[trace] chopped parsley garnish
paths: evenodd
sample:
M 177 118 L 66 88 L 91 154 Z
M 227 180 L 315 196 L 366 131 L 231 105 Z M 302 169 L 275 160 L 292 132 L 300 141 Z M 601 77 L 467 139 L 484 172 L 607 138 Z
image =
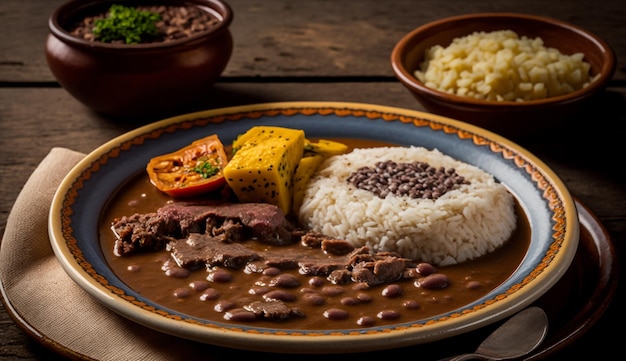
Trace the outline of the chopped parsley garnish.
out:
M 220 169 L 219 166 L 214 165 L 210 162 L 208 161 L 204 161 L 195 166 L 192 170 L 202 176 L 202 178 L 209 178 L 219 173 Z

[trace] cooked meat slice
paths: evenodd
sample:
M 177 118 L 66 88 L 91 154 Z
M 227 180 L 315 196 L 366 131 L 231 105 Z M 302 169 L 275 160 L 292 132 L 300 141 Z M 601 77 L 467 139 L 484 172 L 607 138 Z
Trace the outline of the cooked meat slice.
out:
M 114 249 L 114 254 L 120 256 L 135 253 L 141 250 L 158 250 L 163 248 L 166 244 L 177 236 L 177 228 L 172 226 L 171 222 L 165 222 L 155 213 L 149 213 L 147 214 L 135 214 L 131 216 L 119 218 L 114 221 L 111 228 L 116 237 Z
M 256 301 L 249 304 L 243 307 L 245 309 L 255 314 L 256 316 L 274 320 L 283 320 L 289 318 L 293 314 L 292 309 L 279 300 L 267 300 L 265 301 Z
M 253 238 L 265 243 L 278 245 L 291 243 L 294 227 L 285 217 L 281 210 L 274 205 L 259 203 L 246 204 L 232 203 L 188 203 L 182 202 L 165 205 L 153 213 L 131 215 L 122 217 L 114 220 L 111 227 L 116 237 L 114 253 L 119 256 L 123 256 L 141 251 L 150 251 L 162 249 L 167 243 L 175 239 L 185 239 L 192 233 L 207 234 L 213 236 L 220 236 L 224 242 L 238 242 L 248 239 Z
M 368 247 L 355 248 L 347 241 L 312 232 L 305 232 L 295 229 L 286 219 L 278 207 L 267 204 L 211 203 L 174 203 L 161 208 L 154 213 L 132 215 L 115 220 L 112 227 L 117 237 L 115 248 L 116 254 L 124 255 L 144 250 L 156 250 L 166 246 L 179 266 L 187 268 L 212 267 L 244 268 L 251 272 L 260 272 L 269 267 L 284 269 L 298 268 L 301 274 L 327 277 L 332 283 L 363 282 L 372 285 L 395 281 L 401 278 L 409 266 L 415 267 L 415 262 L 392 252 L 371 253 Z M 246 243 L 257 241 L 271 244 L 265 252 L 257 253 L 251 248 L 246 247 Z M 283 248 L 279 246 L 300 239 L 301 249 Z
M 315 275 L 322 276 L 326 276 L 330 275 L 333 271 L 346 268 L 347 263 L 345 258 L 341 257 L 337 258 L 338 259 L 323 257 L 317 258 L 312 258 L 300 260 L 298 263 L 299 267 L 299 271 L 301 274 L 313 276 Z
M 294 232 L 294 236 L 298 236 L 302 245 L 313 248 L 322 248 L 323 251 L 328 254 L 339 255 L 344 255 L 354 250 L 354 246 L 348 241 L 339 239 L 316 232 L 311 231 L 298 234 Z
M 221 227 L 226 223 L 232 222 L 241 224 L 244 230 L 249 231 L 249 236 L 257 238 L 259 241 L 270 244 L 291 244 L 291 234 L 293 227 L 286 219 L 282 211 L 277 206 L 264 203 L 210 203 L 206 204 L 174 203 L 160 208 L 157 212 L 168 218 L 174 218 L 181 226 L 181 234 L 195 232 L 200 227 L 200 233 L 207 233 L 222 232 Z M 213 228 L 206 229 L 207 224 Z M 206 223 L 208 218 L 210 222 Z
M 328 238 L 323 240 L 321 244 L 321 248 L 324 252 L 328 254 L 339 255 L 344 255 L 349 253 L 354 250 L 354 246 L 349 242 L 345 240 L 333 239 Z
M 345 269 L 338 269 L 333 271 L 329 274 L 327 278 L 331 283 L 339 285 L 344 284 L 351 282 L 351 273 L 349 270 Z
M 168 248 L 172 256 L 179 266 L 187 268 L 209 267 L 220 266 L 238 269 L 244 267 L 248 262 L 256 260 L 260 258 L 258 254 L 251 250 L 241 243 L 224 243 L 218 238 L 205 234 L 191 233 L 187 239 L 180 239 L 172 241 L 168 244 Z
M 404 259 L 393 256 L 388 256 L 374 261 L 360 262 L 353 265 L 352 272 L 352 279 L 356 282 L 364 282 L 373 285 L 391 282 L 399 279 L 402 277 L 406 267 L 406 263 Z

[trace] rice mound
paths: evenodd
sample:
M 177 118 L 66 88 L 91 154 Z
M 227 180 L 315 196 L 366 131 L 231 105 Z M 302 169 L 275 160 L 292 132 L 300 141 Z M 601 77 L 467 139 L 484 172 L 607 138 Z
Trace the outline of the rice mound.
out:
M 454 159 L 436 150 L 413 147 L 384 147 L 356 149 L 349 153 L 330 157 L 322 163 L 308 184 L 298 215 L 300 223 L 307 229 L 350 242 L 356 247 L 367 246 L 373 251 L 393 251 L 412 259 L 442 266 L 459 263 L 479 257 L 495 250 L 507 241 L 516 227 L 516 217 L 513 197 L 502 184 L 497 182 L 492 175 L 474 166 Z M 368 191 L 357 188 L 346 179 L 360 167 L 373 167 L 378 161 L 392 160 L 398 163 L 426 162 L 435 167 L 453 168 L 469 182 L 443 195 L 435 200 L 395 196 L 391 194 L 382 199 Z

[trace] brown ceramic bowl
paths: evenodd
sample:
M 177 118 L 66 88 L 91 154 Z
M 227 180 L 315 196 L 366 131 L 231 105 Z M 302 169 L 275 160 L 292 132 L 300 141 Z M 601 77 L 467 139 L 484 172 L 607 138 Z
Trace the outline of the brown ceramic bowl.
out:
M 512 137 L 529 135 L 530 133 L 548 129 L 561 125 L 582 109 L 590 98 L 604 89 L 614 73 L 616 64 L 614 52 L 608 44 L 593 34 L 578 27 L 552 18 L 512 13 L 482 13 L 450 17 L 420 26 L 402 38 L 393 49 L 391 56 L 391 63 L 396 76 L 408 89 L 427 111 L 463 121 Z M 520 36 L 532 38 L 541 37 L 546 47 L 555 48 L 564 54 L 583 53 L 585 61 L 591 64 L 591 76 L 600 76 L 587 87 L 565 95 L 521 102 L 480 100 L 470 97 L 454 95 L 428 87 L 417 79 L 414 74 L 423 60 L 426 49 L 436 45 L 447 47 L 454 38 L 463 37 L 477 31 L 489 32 L 498 30 L 513 30 Z
M 221 0 L 159 0 L 157 4 L 170 5 L 190 5 L 200 7 L 218 19 L 218 24 L 206 31 L 172 41 L 141 44 L 117 44 L 88 41 L 71 35 L 69 29 L 79 18 L 108 10 L 115 0 L 72 0 L 57 8 L 49 19 L 49 33 L 45 48 L 46 58 L 50 69 L 60 85 L 79 101 L 98 112 L 118 117 L 136 117 L 166 115 L 184 110 L 185 106 L 202 98 L 222 73 L 231 57 L 233 46 L 233 40 L 229 29 L 233 16 L 231 8 Z M 123 2 L 127 6 L 148 3 L 138 0 Z

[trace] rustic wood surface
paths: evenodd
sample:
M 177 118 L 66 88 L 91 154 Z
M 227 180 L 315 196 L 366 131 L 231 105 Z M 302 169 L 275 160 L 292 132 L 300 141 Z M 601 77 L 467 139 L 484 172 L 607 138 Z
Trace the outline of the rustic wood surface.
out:
M 231 28 L 235 42 L 233 57 L 219 82 L 200 104 L 190 107 L 190 111 L 234 105 L 279 101 L 316 100 L 363 102 L 423 110 L 394 77 L 389 62 L 389 56 L 395 42 L 416 26 L 442 17 L 473 12 L 507 11 L 552 16 L 591 30 L 610 44 L 617 54 L 618 64 L 614 79 L 605 94 L 567 127 L 558 132 L 538 135 L 517 141 L 548 164 L 563 180 L 573 194 L 591 209 L 610 233 L 620 259 L 625 258 L 626 226 L 626 173 L 623 163 L 626 114 L 626 8 L 622 1 L 521 1 L 509 0 L 476 2 L 455 0 L 332 1 L 324 0 L 229 0 L 236 16 Z M 4 233 L 7 217 L 18 194 L 30 174 L 52 147 L 61 146 L 88 153 L 106 141 L 152 119 L 134 122 L 114 120 L 91 112 L 59 87 L 46 65 L 43 49 L 47 30 L 47 19 L 61 0 L 3 0 L 0 4 L 0 196 L 0 234 Z M 624 315 L 624 286 L 620 286 L 613 302 L 605 314 L 580 341 L 559 355 L 558 359 L 576 356 L 597 359 L 626 358 L 626 348 L 620 335 Z M 57 354 L 30 338 L 0 306 L 0 360 L 48 360 L 58 358 Z

